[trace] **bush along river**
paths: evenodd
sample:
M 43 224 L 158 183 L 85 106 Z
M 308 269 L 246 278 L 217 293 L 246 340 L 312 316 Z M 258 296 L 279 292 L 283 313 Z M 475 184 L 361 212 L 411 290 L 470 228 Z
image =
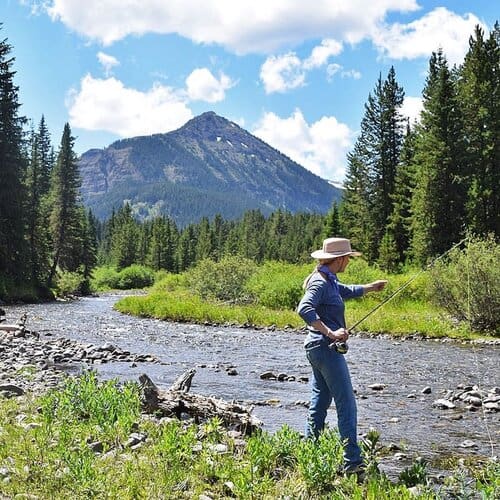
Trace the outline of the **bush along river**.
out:
M 273 432 L 285 424 L 302 432 L 307 412 L 310 373 L 302 345 L 304 336 L 303 332 L 172 323 L 123 315 L 111 309 L 120 295 L 108 294 L 65 303 L 5 306 L 7 323 L 12 323 L 27 313 L 27 334 L 0 331 L 0 392 L 5 396 L 14 396 L 28 390 L 38 391 L 56 384 L 63 373 L 77 373 L 86 367 L 94 369 L 104 378 L 118 378 L 122 380 L 136 380 L 144 372 L 161 388 L 168 388 L 177 377 L 190 368 L 197 369 L 190 392 L 239 402 L 253 407 L 253 414 L 264 422 L 264 429 Z M 462 344 L 444 340 L 404 340 L 387 337 L 356 336 L 350 339 L 350 348 L 347 356 L 358 401 L 359 433 L 364 434 L 372 427 L 381 432 L 381 442 L 387 452 L 380 464 L 389 472 L 399 470 L 419 456 L 436 465 L 450 457 L 487 458 L 498 455 L 500 390 L 498 363 L 500 347 L 498 343 Z M 335 426 L 335 410 L 329 412 L 330 425 Z

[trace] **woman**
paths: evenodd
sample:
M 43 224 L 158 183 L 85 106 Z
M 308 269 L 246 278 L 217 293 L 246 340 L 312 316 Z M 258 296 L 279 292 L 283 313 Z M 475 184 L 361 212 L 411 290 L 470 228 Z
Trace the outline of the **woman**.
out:
M 357 442 L 357 412 L 355 398 L 346 361 L 341 349 L 336 349 L 338 342 L 347 342 L 350 333 L 346 327 L 344 312 L 344 299 L 359 297 L 369 292 L 382 290 L 388 281 L 380 280 L 364 285 L 344 285 L 338 281 L 337 274 L 344 271 L 348 265 L 350 256 L 358 256 L 362 254 L 351 249 L 350 240 L 343 238 L 329 238 L 324 240 L 322 249 L 311 253 L 312 257 L 318 259 L 317 269 L 304 281 L 305 294 L 299 304 L 297 311 L 307 324 L 309 332 L 304 343 L 307 357 L 312 367 L 312 391 L 306 430 L 306 437 L 317 437 L 324 426 L 327 412 L 333 397 L 337 413 L 339 434 L 345 444 L 344 455 L 344 470 L 347 474 L 353 473 L 360 474 L 363 466 L 360 447 Z

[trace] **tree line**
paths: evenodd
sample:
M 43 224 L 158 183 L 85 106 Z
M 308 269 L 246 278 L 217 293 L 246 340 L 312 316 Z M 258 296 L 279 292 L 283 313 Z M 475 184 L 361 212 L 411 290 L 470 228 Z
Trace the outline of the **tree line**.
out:
M 5 39 L 0 45 L 0 296 L 48 295 L 63 273 L 75 273 L 81 276 L 81 292 L 87 292 L 92 269 L 97 265 L 108 265 L 121 269 L 135 263 L 146 265 L 156 270 L 183 271 L 203 259 L 219 260 L 226 255 L 238 255 L 259 262 L 270 260 L 301 262 L 308 260 L 311 250 L 319 247 L 324 236 L 346 236 L 371 261 L 388 270 L 396 270 L 405 263 L 420 263 L 447 250 L 468 232 L 483 236 L 500 234 L 499 201 L 500 169 L 499 133 L 500 125 L 500 28 L 497 22 L 487 38 L 478 26 L 469 41 L 469 49 L 461 66 L 450 68 L 442 50 L 432 54 L 423 95 L 423 109 L 420 122 L 410 123 L 401 114 L 404 92 L 392 67 L 384 80 L 381 75 L 366 103 L 359 136 L 347 159 L 348 165 L 343 198 L 326 215 L 278 210 L 265 217 L 260 210 L 249 210 L 238 220 L 225 219 L 220 215 L 181 227 L 167 214 L 140 222 L 127 204 L 114 211 L 107 221 L 99 221 L 83 205 L 80 195 L 80 178 L 70 125 L 65 124 L 59 146 L 55 151 L 43 115 L 38 125 L 26 130 L 28 122 L 19 112 L 18 88 L 14 83 L 12 48 Z
M 429 258 L 443 253 L 469 233 L 481 236 L 500 234 L 500 28 L 497 22 L 487 38 L 478 25 L 469 41 L 469 49 L 461 65 L 450 68 L 443 51 L 439 50 L 431 56 L 423 94 L 423 109 L 419 123 L 409 123 L 400 115 L 405 92 L 396 80 L 395 69 L 391 68 L 385 80 L 380 77 L 366 104 L 359 137 L 348 157 L 348 164 L 343 201 L 338 209 L 341 229 L 369 259 L 388 269 L 396 269 L 404 262 L 424 263 Z

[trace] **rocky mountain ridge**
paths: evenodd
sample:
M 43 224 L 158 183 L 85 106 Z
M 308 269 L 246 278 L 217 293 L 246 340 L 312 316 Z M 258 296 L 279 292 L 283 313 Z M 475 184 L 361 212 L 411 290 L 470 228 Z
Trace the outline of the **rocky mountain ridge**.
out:
M 248 209 L 258 209 L 267 214 L 279 208 L 295 212 L 303 211 L 324 213 L 330 208 L 333 201 L 340 198 L 340 190 L 304 168 L 234 123 L 209 111 L 187 122 L 183 127 L 169 133 L 119 140 L 104 149 L 92 149 L 82 155 L 79 162 L 82 179 L 82 194 L 84 202 L 100 218 L 107 217 L 127 200 L 141 218 L 162 214 L 168 215 L 181 225 L 196 221 L 205 216 L 210 218 L 218 213 L 227 218 L 237 218 Z

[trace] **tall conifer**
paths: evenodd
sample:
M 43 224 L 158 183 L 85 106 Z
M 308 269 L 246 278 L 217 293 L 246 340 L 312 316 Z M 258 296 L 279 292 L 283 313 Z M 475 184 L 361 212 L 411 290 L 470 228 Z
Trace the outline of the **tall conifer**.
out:
M 67 122 L 64 127 L 56 163 L 52 171 L 50 201 L 51 208 L 50 221 L 53 249 L 52 263 L 47 283 L 52 286 L 58 267 L 65 271 L 76 271 L 80 264 L 81 249 L 83 244 L 82 237 L 82 227 L 83 223 L 79 190 L 81 183 L 74 146 L 74 139 L 71 134 L 70 126 Z
M 456 88 L 456 77 L 449 68 L 444 53 L 440 50 L 431 56 L 429 64 L 429 71 L 423 93 L 423 109 L 420 123 L 416 130 L 415 152 L 416 184 L 412 200 L 413 219 L 412 224 L 412 253 L 419 262 L 425 262 L 428 258 L 443 253 L 462 237 L 465 229 L 465 212 L 467 187 L 466 176 L 466 159 L 462 118 Z
M 15 59 L 11 55 L 11 46 L 3 39 L 0 43 L 0 229 L 0 294 L 2 294 L 2 286 L 1 279 L 4 275 L 14 281 L 23 282 L 27 277 L 28 272 L 27 265 L 28 259 L 25 242 L 25 208 L 23 204 L 25 193 L 23 182 L 26 166 L 26 160 L 23 150 L 23 126 L 26 118 L 19 116 L 18 88 L 14 83 L 14 77 L 15 73 L 12 68 Z
M 467 139 L 466 146 L 468 175 L 470 176 L 470 185 L 467 203 L 468 228 L 474 233 L 485 236 L 490 232 L 500 236 L 500 69 L 500 27 L 498 21 L 486 40 L 483 31 L 478 25 L 469 41 L 469 49 L 459 73 L 459 93 L 464 119 L 464 129 Z

